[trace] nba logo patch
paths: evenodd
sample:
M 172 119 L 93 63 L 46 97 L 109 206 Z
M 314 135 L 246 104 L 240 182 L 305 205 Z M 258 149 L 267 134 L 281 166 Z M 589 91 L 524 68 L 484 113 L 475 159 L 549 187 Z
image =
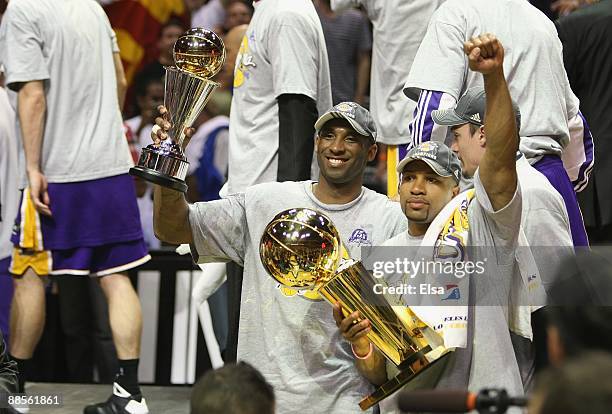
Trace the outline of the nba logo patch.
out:
M 349 238 L 348 243 L 353 245 L 362 246 L 366 245 L 368 246 L 372 245 L 372 241 L 368 232 L 366 228 L 361 227 L 354 229 Z
M 459 286 L 454 284 L 450 284 L 445 286 L 446 293 L 449 295 L 441 300 L 458 300 L 461 298 Z

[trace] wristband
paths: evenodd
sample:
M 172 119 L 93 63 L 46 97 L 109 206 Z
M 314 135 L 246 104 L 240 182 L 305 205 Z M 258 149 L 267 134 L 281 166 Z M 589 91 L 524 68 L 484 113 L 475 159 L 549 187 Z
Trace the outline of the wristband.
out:
M 355 358 L 363 360 L 367 359 L 372 355 L 373 351 L 373 346 L 371 342 L 369 344 L 369 349 L 368 353 L 364 356 L 360 356 L 356 353 L 352 343 L 351 344 L 351 349 L 353 354 Z

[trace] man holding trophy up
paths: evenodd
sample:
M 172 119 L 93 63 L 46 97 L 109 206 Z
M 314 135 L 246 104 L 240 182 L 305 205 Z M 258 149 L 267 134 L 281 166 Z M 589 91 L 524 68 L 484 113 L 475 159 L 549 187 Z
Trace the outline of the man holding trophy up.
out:
M 372 386 L 358 372 L 353 363 L 354 355 L 349 344 L 340 338 L 330 306 L 311 290 L 290 289 L 278 283 L 268 275 L 259 256 L 260 240 L 269 221 L 280 212 L 293 208 L 307 208 L 324 212 L 336 223 L 341 240 L 351 256 L 358 258 L 361 246 L 376 245 L 406 230 L 405 220 L 398 205 L 384 196 L 362 187 L 363 173 L 367 162 L 373 159 L 377 151 L 375 127 L 369 112 L 355 103 L 347 102 L 336 105 L 318 120 L 315 127 L 318 132 L 315 143 L 317 159 L 321 172 L 318 182 L 307 181 L 259 184 L 225 199 L 188 205 L 182 193 L 156 185 L 154 223 L 156 235 L 162 240 L 175 244 L 190 243 L 192 253 L 198 262 L 231 261 L 244 265 L 245 273 L 242 293 L 241 316 L 237 357 L 254 365 L 275 389 L 278 412 L 310 412 L 333 413 L 360 412 L 358 402 L 372 390 Z M 161 141 L 170 126 L 160 118 L 154 140 Z
M 503 73 L 504 48 L 494 35 L 486 34 L 473 38 L 464 44 L 464 50 L 469 60 L 470 69 L 483 74 L 486 97 L 486 115 L 484 128 L 487 132 L 487 146 L 474 180 L 476 189 L 459 194 L 460 162 L 448 147 L 441 143 L 425 142 L 412 149 L 398 165 L 401 180 L 399 189 L 401 206 L 408 220 L 408 231 L 386 242 L 386 246 L 409 246 L 434 249 L 444 243 L 443 235 L 449 224 L 454 228 L 454 239 L 467 240 L 466 246 L 490 246 L 489 251 L 497 253 L 503 248 L 508 254 L 497 258 L 495 265 L 486 269 L 495 271 L 483 275 L 467 276 L 469 287 L 461 292 L 469 295 L 470 311 L 459 306 L 446 307 L 443 301 L 437 310 L 429 311 L 412 307 L 415 313 L 430 326 L 435 325 L 444 338 L 445 346 L 456 349 L 444 368 L 423 382 L 429 387 L 465 389 L 472 391 L 493 387 L 505 388 L 512 395 L 522 394 L 523 387 L 509 332 L 514 329 L 505 317 L 503 306 L 494 306 L 490 303 L 477 303 L 475 292 L 484 287 L 504 291 L 503 286 L 521 277 L 514 263 L 521 216 L 522 198 L 516 172 L 516 156 L 518 148 L 518 136 L 512 102 Z M 362 355 L 367 352 L 369 321 L 356 322 L 359 314 L 344 318 L 337 309 L 335 313 L 336 320 L 344 338 L 352 342 Z M 370 362 L 359 360 L 357 367 L 366 367 L 368 375 L 386 375 L 385 361 L 374 351 L 366 355 Z M 451 317 L 453 324 L 446 324 L 445 312 L 462 313 L 461 318 Z M 459 224 L 451 222 L 459 210 L 467 222 Z M 492 254 L 479 259 L 495 261 L 496 257 Z M 450 109 L 446 114 L 441 110 L 438 116 L 452 116 Z

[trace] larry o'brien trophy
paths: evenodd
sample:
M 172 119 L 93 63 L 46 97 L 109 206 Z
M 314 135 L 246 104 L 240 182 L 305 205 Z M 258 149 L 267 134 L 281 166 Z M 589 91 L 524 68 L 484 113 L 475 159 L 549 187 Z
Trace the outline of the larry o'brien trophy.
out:
M 219 85 L 210 79 L 220 71 L 224 63 L 226 54 L 223 42 L 214 32 L 194 27 L 181 36 L 174 45 L 173 52 L 175 66 L 166 67 L 164 105 L 168 111 L 166 120 L 173 124 L 168 133 L 169 138 L 158 145 L 152 144 L 142 150 L 138 164 L 130 170 L 130 174 L 138 176 L 148 181 L 182 192 L 187 190 L 185 179 L 189 164 L 184 152 L 185 129 L 193 124 L 207 103 L 212 93 Z
M 406 306 L 400 305 L 374 292 L 374 285 L 381 282 L 369 273 L 361 262 L 350 260 L 342 262 L 342 246 L 338 231 L 328 217 L 319 212 L 304 208 L 296 208 L 283 211 L 274 217 L 265 230 L 260 242 L 260 257 L 265 268 L 270 275 L 284 286 L 299 289 L 310 289 L 318 293 L 331 304 L 340 303 L 346 316 L 357 310 L 371 322 L 371 330 L 367 335 L 369 340 L 391 361 L 398 367 L 399 374 L 381 386 L 360 402 L 360 408 L 366 410 L 392 394 L 447 354 L 446 348 L 430 346 L 422 331 L 423 325 Z

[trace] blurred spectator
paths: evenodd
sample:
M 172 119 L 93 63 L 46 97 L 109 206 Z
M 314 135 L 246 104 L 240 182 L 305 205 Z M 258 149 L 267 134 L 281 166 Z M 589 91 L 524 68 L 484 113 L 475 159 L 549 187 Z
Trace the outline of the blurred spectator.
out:
M 7 91 L 4 87 L 3 73 L 0 67 L 0 331 L 7 339 L 8 333 L 10 307 L 13 291 L 13 282 L 8 270 L 12 251 L 11 234 L 19 203 L 20 191 L 19 193 L 17 138 L 15 134 L 15 113 L 10 103 Z
M 612 402 L 612 357 L 609 353 L 593 352 L 570 361 L 557 368 L 551 369 L 537 378 L 538 385 L 529 403 L 529 414 L 607 414 L 611 412 Z
M 599 0 L 558 0 L 550 2 L 550 10 L 556 13 L 561 17 L 568 15 L 579 8 L 599 2 Z
M 270 384 L 265 380 L 261 373 L 248 363 L 240 362 L 236 364 L 230 364 L 216 370 L 209 371 L 197 381 L 193 388 L 191 400 L 191 414 L 275 414 L 275 400 L 274 391 Z
M 227 0 L 187 0 L 186 3 L 191 12 L 191 27 L 199 27 L 217 32 L 222 28 L 226 17 L 226 13 L 225 4 L 227 4 Z
M 194 125 L 197 129 L 185 150 L 189 163 L 187 182 L 189 186 L 187 194 L 187 198 L 189 202 L 219 200 L 219 192 L 226 180 L 228 163 L 229 111 L 231 99 L 231 94 L 226 91 L 216 91 L 213 95 Z
M 223 38 L 226 50 L 226 60 L 222 69 L 215 80 L 221 84 L 220 89 L 223 90 L 232 91 L 233 88 L 234 72 L 236 61 L 244 35 L 245 35 L 248 25 L 245 24 L 238 26 L 231 29 Z
M 142 148 L 150 143 L 150 133 L 156 117 L 156 108 L 164 102 L 164 81 L 165 71 L 160 67 L 151 66 L 148 70 L 140 72 L 135 79 L 134 87 L 139 115 L 125 121 L 128 140 L 131 140 L 131 151 L 135 152 L 135 158 L 138 159 Z M 133 177 L 136 188 L 137 200 L 145 243 L 149 249 L 158 249 L 161 245 L 160 241 L 155 237 L 153 227 L 153 214 L 152 185 L 138 177 Z
M 609 112 L 612 107 L 612 38 L 612 1 L 606 0 L 597 4 L 582 8 L 556 22 L 557 28 L 563 47 L 563 59 L 571 87 L 580 100 L 581 109 L 589 123 L 597 152 L 597 161 L 594 166 L 589 185 L 578 196 L 589 239 L 594 244 L 612 242 L 612 167 L 612 117 Z
M 330 0 L 318 0 L 316 4 L 324 34 L 328 53 L 333 105 L 347 101 L 354 101 L 364 106 L 370 75 L 370 55 L 372 47 L 372 39 L 368 20 L 360 11 L 352 10 L 337 13 L 331 10 Z
M 553 365 L 559 365 L 568 358 L 577 356 L 583 352 L 595 350 L 612 352 L 612 326 L 609 322 L 612 318 L 612 259 L 609 246 L 595 246 L 588 250 L 578 250 L 575 256 L 568 257 L 559 266 L 557 271 L 559 275 L 556 279 L 554 286 L 549 291 L 550 302 L 554 305 L 545 308 L 547 323 L 548 360 Z
M 225 21 L 223 27 L 225 34 L 231 30 L 235 27 L 242 25 L 247 25 L 250 21 L 252 17 L 254 11 L 252 5 L 242 0 L 230 0 L 230 1 L 226 8 L 226 16 Z
M 151 66 L 151 70 L 141 72 L 135 79 L 134 88 L 138 112 L 138 115 L 125 121 L 125 124 L 133 138 L 134 147 L 138 150 L 138 157 L 142 147 L 150 144 L 150 132 L 155 120 L 157 112 L 157 107 L 163 103 L 164 99 L 164 82 L 165 70 L 159 66 L 155 72 Z
M 175 42 L 188 28 L 184 25 L 183 21 L 177 18 L 172 18 L 162 26 L 159 35 L 157 46 L 159 53 L 157 60 L 146 65 L 136 76 L 137 77 L 143 73 L 147 76 L 163 72 L 163 66 L 174 66 L 173 47 Z

